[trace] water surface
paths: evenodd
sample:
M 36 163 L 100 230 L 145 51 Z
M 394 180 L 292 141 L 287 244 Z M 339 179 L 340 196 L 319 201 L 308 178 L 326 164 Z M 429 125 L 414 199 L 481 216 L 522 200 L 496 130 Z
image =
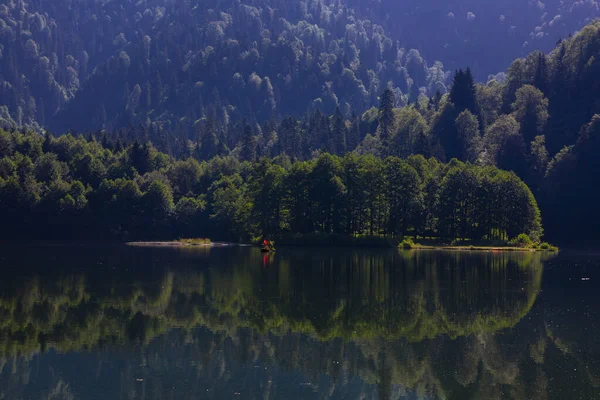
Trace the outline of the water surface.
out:
M 289 399 L 600 399 L 600 319 L 598 315 L 600 279 L 600 255 L 564 252 L 556 256 L 533 253 L 472 253 L 329 250 L 283 248 L 268 256 L 253 248 L 134 248 L 99 245 L 13 245 L 0 247 L 0 264 L 4 275 L 0 285 L 0 399 Z

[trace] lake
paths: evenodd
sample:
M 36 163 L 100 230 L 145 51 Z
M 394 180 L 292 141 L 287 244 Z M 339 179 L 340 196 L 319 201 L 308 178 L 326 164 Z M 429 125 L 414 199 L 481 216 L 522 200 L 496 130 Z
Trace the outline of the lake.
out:
M 13 245 L 0 246 L 0 263 L 3 275 L 0 285 L 0 400 L 187 399 L 600 399 L 600 255 L 563 251 L 557 255 L 537 253 L 509 253 L 373 250 L 282 248 L 269 256 L 252 247 L 201 248 L 133 248 L 117 245 Z

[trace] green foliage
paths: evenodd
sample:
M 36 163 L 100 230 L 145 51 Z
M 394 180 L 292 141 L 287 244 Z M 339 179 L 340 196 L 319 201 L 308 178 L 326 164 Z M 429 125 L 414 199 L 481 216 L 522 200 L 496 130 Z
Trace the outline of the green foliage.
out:
M 542 234 L 540 213 L 531 191 L 517 176 L 491 167 L 481 167 L 453 160 L 447 165 L 419 156 L 412 156 L 405 160 L 391 156 L 383 160 L 374 156 L 349 153 L 342 157 L 324 153 L 312 160 L 291 162 L 285 158 L 240 163 L 235 157 L 217 157 L 202 163 L 192 159 L 173 161 L 148 144 L 134 143 L 119 151 L 105 148 L 93 139 L 67 137 L 56 139 L 46 137 L 43 147 L 47 150 L 35 155 L 35 161 L 19 152 L 0 160 L 0 216 L 15 229 L 5 231 L 6 237 L 147 239 L 200 236 L 239 241 L 261 236 L 310 235 L 404 236 L 409 233 L 456 239 L 501 239 L 525 232 L 537 240 Z M 37 142 L 30 135 L 16 132 L 8 135 L 12 143 Z
M 413 239 L 411 238 L 406 238 L 399 244 L 399 248 L 403 249 L 404 250 L 410 250 L 417 249 L 420 247 L 422 247 L 418 244 L 414 243 Z
M 549 251 L 556 252 L 559 250 L 558 247 L 552 245 L 546 242 L 542 242 L 535 247 L 538 249 L 544 251 Z
M 210 239 L 202 238 L 183 238 L 185 239 L 180 239 L 176 242 L 189 246 L 199 246 L 208 245 L 212 244 Z
M 530 143 L 537 136 L 543 134 L 549 117 L 548 112 L 548 107 L 549 103 L 547 98 L 545 98 L 543 93 L 532 85 L 524 85 L 516 91 L 516 99 L 512 106 L 516 120 L 520 125 L 520 130 L 526 143 Z
M 530 237 L 526 234 L 525 233 L 521 233 L 515 238 L 511 240 L 511 244 L 512 244 L 518 247 L 526 248 L 530 248 L 533 246 L 533 242 Z

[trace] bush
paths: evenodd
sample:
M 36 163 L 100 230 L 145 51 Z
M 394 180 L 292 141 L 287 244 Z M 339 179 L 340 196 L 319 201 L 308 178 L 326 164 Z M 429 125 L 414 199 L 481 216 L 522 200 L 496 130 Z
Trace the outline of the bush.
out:
M 211 244 L 211 240 L 210 239 L 202 238 L 184 238 L 177 241 L 181 243 L 181 244 L 191 246 L 209 245 Z
M 538 244 L 538 248 L 539 250 L 550 251 L 558 251 L 558 247 L 552 245 L 546 242 L 545 242 Z
M 420 245 L 414 243 L 412 239 L 410 238 L 405 238 L 399 245 L 400 248 L 405 250 L 409 250 L 414 249 L 420 247 Z
M 524 233 L 520 233 L 516 238 L 511 241 L 511 245 L 512 244 L 517 247 L 526 248 L 534 246 L 532 241 L 528 235 Z

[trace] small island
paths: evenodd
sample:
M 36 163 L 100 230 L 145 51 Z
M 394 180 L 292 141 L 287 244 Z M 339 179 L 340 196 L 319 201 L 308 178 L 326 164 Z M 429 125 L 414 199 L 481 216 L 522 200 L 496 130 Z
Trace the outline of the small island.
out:
M 512 240 L 500 243 L 471 242 L 444 244 L 438 241 L 430 240 L 425 244 L 415 243 L 412 238 L 406 238 L 397 246 L 403 250 L 435 250 L 458 251 L 480 251 L 503 252 L 534 252 L 538 251 L 549 252 L 558 252 L 559 248 L 546 242 L 535 242 L 529 238 L 527 234 L 521 234 Z
M 135 242 L 131 242 L 125 243 L 129 246 L 144 247 L 209 247 L 214 245 L 210 239 L 204 238 L 186 238 L 172 241 L 153 241 Z

